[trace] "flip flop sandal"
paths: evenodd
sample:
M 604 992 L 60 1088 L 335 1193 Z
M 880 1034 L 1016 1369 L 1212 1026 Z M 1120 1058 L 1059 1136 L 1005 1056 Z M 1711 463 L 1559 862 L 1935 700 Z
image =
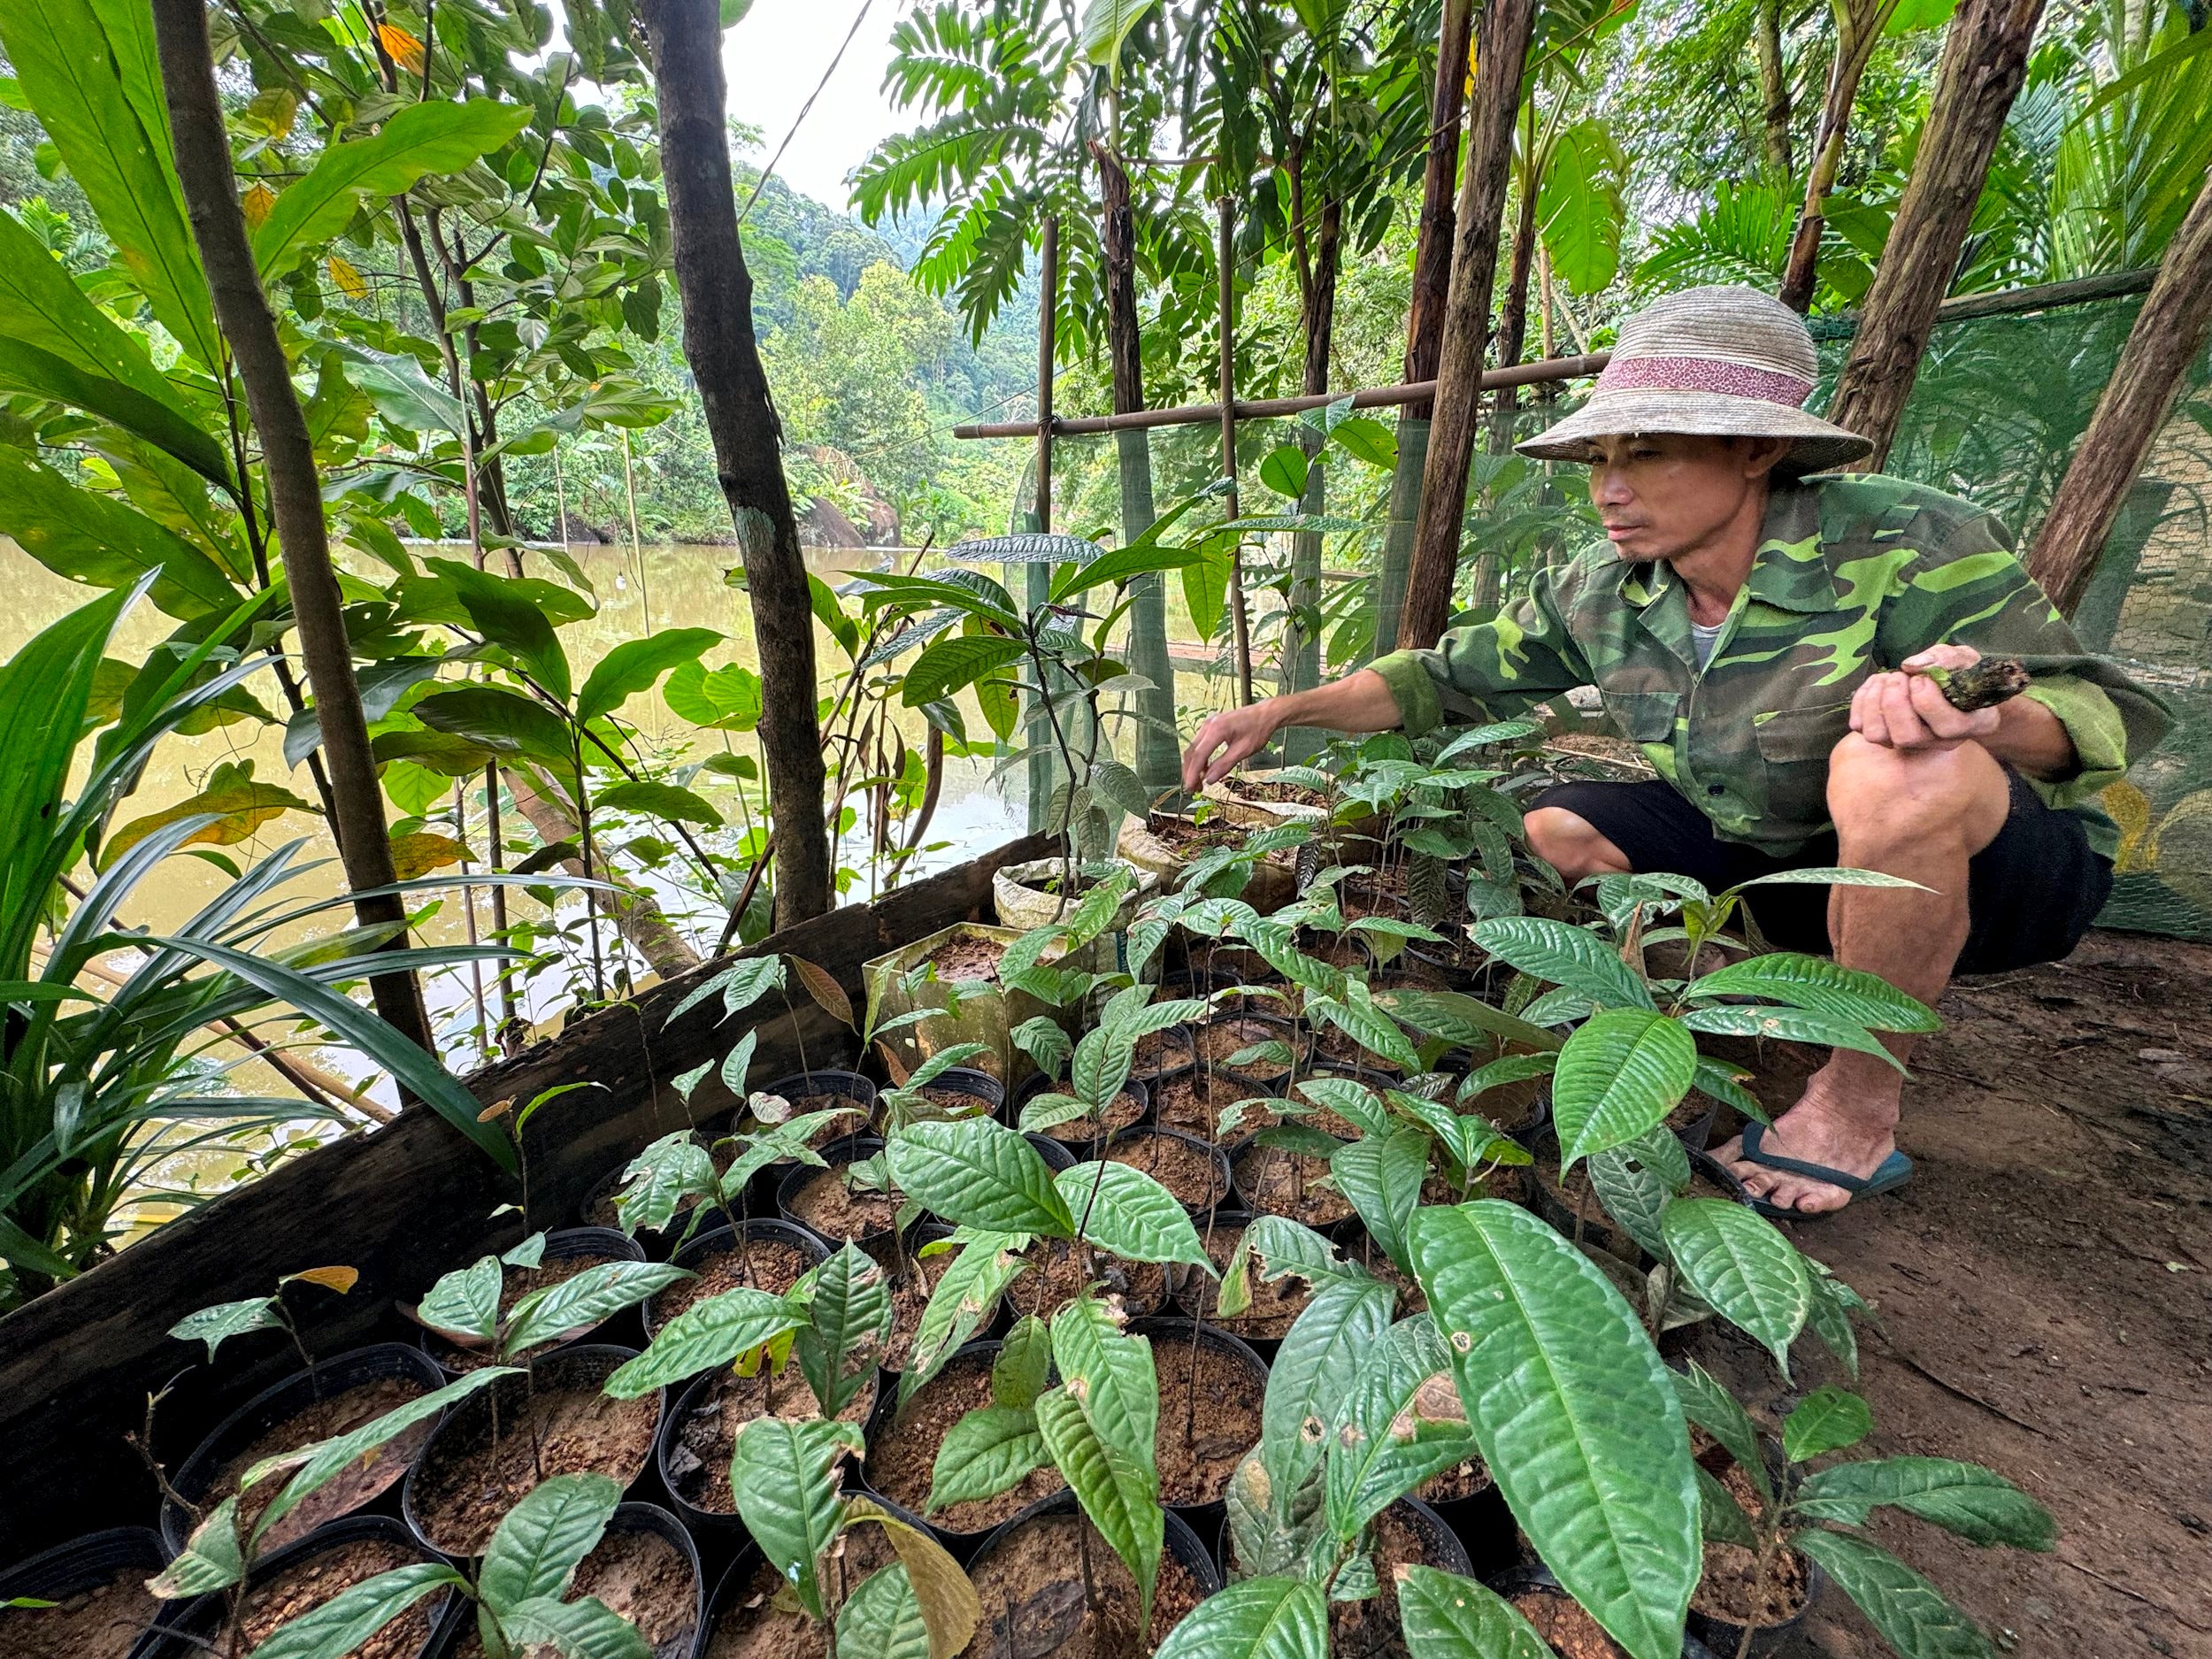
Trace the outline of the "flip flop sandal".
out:
M 1763 1168 L 1794 1174 L 1837 1187 L 1849 1194 L 1853 1201 L 1900 1188 L 1912 1179 L 1915 1165 L 1901 1151 L 1893 1151 L 1870 1177 L 1860 1178 L 1834 1168 L 1763 1151 L 1762 1147 L 1765 1125 L 1754 1122 L 1746 1125 L 1741 1136 L 1740 1160 Z M 1755 1210 L 1771 1220 L 1823 1220 L 1837 1211 L 1807 1212 L 1790 1206 L 1774 1205 L 1755 1196 L 1750 1202 Z

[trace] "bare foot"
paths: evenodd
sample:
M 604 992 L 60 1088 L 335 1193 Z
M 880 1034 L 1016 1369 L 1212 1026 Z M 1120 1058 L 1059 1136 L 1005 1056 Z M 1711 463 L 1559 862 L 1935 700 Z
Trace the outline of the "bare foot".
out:
M 1899 1112 L 1898 1090 L 1877 1079 L 1871 1087 L 1840 1085 L 1831 1074 L 1832 1068 L 1824 1068 L 1811 1079 L 1798 1103 L 1779 1117 L 1763 1136 L 1761 1152 L 1836 1169 L 1863 1179 L 1870 1178 L 1896 1148 L 1893 1133 Z M 1811 1215 L 1837 1211 L 1850 1202 L 1850 1194 L 1833 1184 L 1743 1161 L 1740 1137 L 1713 1150 L 1712 1156 L 1735 1176 L 1751 1194 L 1778 1208 Z

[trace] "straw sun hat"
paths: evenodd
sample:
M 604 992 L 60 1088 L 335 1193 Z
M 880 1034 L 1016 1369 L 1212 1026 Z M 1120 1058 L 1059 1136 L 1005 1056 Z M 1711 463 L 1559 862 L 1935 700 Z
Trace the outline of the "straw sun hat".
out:
M 1818 378 L 1815 349 L 1804 319 L 1777 300 L 1749 287 L 1713 285 L 1690 288 L 1660 299 L 1623 322 L 1609 362 L 1583 407 L 1516 449 L 1534 458 L 1588 462 L 1597 458 L 1592 439 L 1640 433 L 1789 438 L 1793 445 L 1782 465 L 1794 472 L 1816 472 L 1840 465 L 1870 453 L 1870 441 L 1807 412 L 1802 406 Z

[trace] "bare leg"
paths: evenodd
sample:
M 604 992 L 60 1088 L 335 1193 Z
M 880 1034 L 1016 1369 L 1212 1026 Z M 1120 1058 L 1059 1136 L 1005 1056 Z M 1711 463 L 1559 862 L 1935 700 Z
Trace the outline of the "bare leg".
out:
M 1831 894 L 1829 930 L 1839 963 L 1878 975 L 1923 1002 L 1932 1004 L 1942 993 L 1968 934 L 1967 887 L 1970 860 L 1997 836 L 2009 810 L 2008 785 L 2001 765 L 1976 741 L 1907 751 L 1879 746 L 1854 734 L 1839 744 L 1832 757 L 1828 799 L 1839 841 L 1839 864 L 1905 877 L 1931 890 L 1835 887 Z M 1894 1150 L 1903 1078 L 1876 1056 L 1838 1049 L 1765 1136 L 1764 1150 L 1867 1177 Z M 1842 1208 L 1849 1195 L 1832 1185 L 1740 1162 L 1740 1141 L 1732 1140 L 1714 1154 L 1755 1194 L 1770 1203 L 1814 1215 Z M 1908 1036 L 1884 1039 L 1899 1060 L 1907 1060 L 1916 1040 Z
M 1557 869 L 1570 887 L 1592 875 L 1632 872 L 1628 856 L 1585 818 L 1565 808 L 1544 807 L 1526 814 L 1525 829 L 1531 849 Z

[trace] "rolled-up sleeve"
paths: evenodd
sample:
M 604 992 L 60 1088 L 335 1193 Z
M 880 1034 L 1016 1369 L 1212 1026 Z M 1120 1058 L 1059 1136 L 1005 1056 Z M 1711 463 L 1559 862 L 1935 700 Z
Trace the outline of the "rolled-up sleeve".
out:
M 1537 573 L 1527 595 L 1514 602 L 1491 620 L 1447 632 L 1433 649 L 1400 650 L 1378 658 L 1369 665 L 1383 678 L 1397 705 L 1405 732 L 1417 737 L 1445 723 L 1510 718 L 1546 698 L 1591 682 L 1590 670 L 1566 628 L 1560 605 L 1556 571 L 1548 569 Z

